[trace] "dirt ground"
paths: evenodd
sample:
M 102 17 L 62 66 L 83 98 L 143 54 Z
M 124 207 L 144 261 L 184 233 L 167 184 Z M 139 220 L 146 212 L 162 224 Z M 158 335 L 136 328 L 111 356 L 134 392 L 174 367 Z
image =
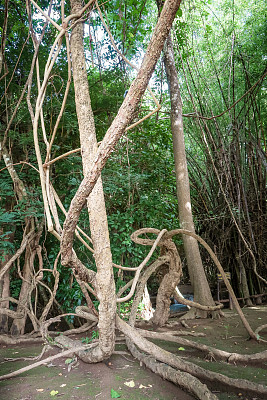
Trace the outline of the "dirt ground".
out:
M 108 360 L 98 364 L 86 364 L 80 361 L 69 364 L 70 359 L 58 359 L 47 365 L 40 366 L 14 378 L 0 382 L 0 400 L 45 400 L 52 399 L 107 400 L 118 397 L 122 400 L 141 400 L 145 399 L 162 400 L 189 400 L 194 398 L 171 383 L 163 380 L 135 361 L 130 354 L 126 355 L 115 354 Z M 185 329 L 177 319 L 170 319 L 169 326 L 159 329 L 159 331 L 174 330 L 182 329 L 191 332 L 203 332 L 205 337 L 195 337 L 190 339 L 231 352 L 250 354 L 266 350 L 266 344 L 260 344 L 247 340 L 248 336 L 238 316 L 235 311 L 225 310 L 225 318 L 218 320 L 197 320 L 187 321 L 189 328 Z M 225 374 L 233 378 L 249 380 L 267 385 L 267 362 L 257 366 L 236 366 L 207 359 L 197 351 L 179 346 L 178 344 L 161 341 L 155 341 L 156 343 L 189 361 L 193 362 L 207 369 Z M 40 353 L 43 345 L 29 344 L 25 345 L 0 346 L 0 374 L 3 375 L 33 363 L 29 361 L 6 361 L 5 358 L 11 358 L 35 356 Z M 260 325 L 267 324 L 267 306 L 257 306 L 243 310 L 253 329 Z M 246 393 L 223 392 L 221 387 L 209 387 L 222 400 L 228 399 L 253 400 L 259 399 Z M 126 350 L 124 343 L 116 345 L 116 350 Z M 267 340 L 267 330 L 260 333 L 263 338 Z M 55 349 L 45 355 L 56 354 L 59 350 Z M 90 332 L 82 335 L 83 338 L 90 337 Z

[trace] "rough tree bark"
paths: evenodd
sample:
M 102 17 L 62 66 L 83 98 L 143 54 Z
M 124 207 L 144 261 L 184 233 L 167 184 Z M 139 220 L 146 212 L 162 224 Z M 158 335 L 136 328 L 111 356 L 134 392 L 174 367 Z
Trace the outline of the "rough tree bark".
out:
M 174 0 L 167 0 L 155 29 L 140 69 L 135 80 L 134 80 L 124 101 L 116 117 L 101 143 L 92 160 L 88 154 L 83 153 L 84 161 L 91 164 L 85 171 L 85 176 L 71 203 L 63 228 L 61 244 L 61 259 L 62 265 L 67 265 L 72 266 L 72 248 L 74 232 L 83 206 L 94 188 L 104 166 L 108 158 L 133 117 L 136 108 L 142 96 L 145 91 L 163 47 L 165 40 L 169 33 L 172 23 L 180 4 L 180 1 Z M 115 339 L 113 331 L 114 327 L 113 322 L 115 315 L 113 305 L 113 301 L 115 294 L 114 282 L 112 274 L 112 269 L 110 265 L 111 260 L 107 254 L 103 259 L 101 254 L 105 247 L 105 243 L 101 242 L 103 233 L 100 228 L 103 228 L 103 224 L 96 228 L 95 238 L 93 239 L 96 253 L 95 257 L 98 269 L 96 280 L 96 288 L 98 295 L 102 296 L 102 306 L 100 307 L 99 328 L 103 330 L 103 339 L 100 331 L 102 344 L 88 352 L 88 362 L 100 361 L 101 357 L 106 357 L 114 345 Z M 82 43 L 82 32 L 76 35 L 79 36 L 79 42 L 72 46 L 73 56 L 73 70 L 75 64 L 75 57 L 84 57 Z M 84 125 L 83 119 L 88 111 L 89 92 L 87 98 L 83 100 L 77 108 L 77 115 L 80 111 L 83 115 L 78 123 Z M 78 86 L 82 75 L 87 84 L 86 68 L 84 60 L 79 59 L 77 75 L 77 80 Z M 72 9 L 81 7 L 81 3 L 77 0 L 71 0 Z M 80 92 L 86 90 L 85 81 L 80 81 L 84 83 L 77 87 Z M 91 128 L 92 120 L 85 122 L 86 129 Z M 82 98 L 82 93 L 76 94 L 76 99 Z M 82 141 L 86 139 L 84 136 L 80 136 Z M 76 55 L 75 50 L 76 44 L 78 50 Z M 102 258 L 103 264 L 98 265 Z M 90 147 L 96 149 L 95 144 Z M 73 71 L 74 75 L 74 83 L 76 73 Z M 85 146 L 82 151 L 85 152 Z M 88 142 L 92 143 L 92 139 Z M 110 343 L 112 339 L 114 343 Z M 75 40 L 73 36 L 72 41 Z
M 175 244 L 170 240 L 165 240 L 161 249 L 161 256 L 169 256 L 169 269 L 163 278 L 158 291 L 157 295 L 155 312 L 153 316 L 152 321 L 155 325 L 162 326 L 167 323 L 170 313 L 170 298 L 175 290 L 176 286 L 180 283 L 180 281 L 182 274 L 182 265 L 180 257 Z
M 100 302 L 99 309 L 99 320 L 98 324 L 99 334 L 99 346 L 92 350 L 90 357 L 90 361 L 97 362 L 109 357 L 113 352 L 115 344 L 115 323 L 116 305 L 115 286 L 113 274 L 112 260 L 104 195 L 101 177 L 99 177 L 94 188 L 88 198 L 87 203 L 89 215 L 91 236 L 93 242 L 95 263 L 97 267 L 97 273 L 95 279 L 95 287 L 98 298 Z M 84 177 L 89 173 L 94 161 L 95 155 L 97 151 L 97 141 L 95 129 L 94 118 L 91 105 L 83 43 L 83 23 L 79 22 L 73 29 L 70 44 L 72 58 L 73 76 L 75 95 L 76 111 L 78 119 L 81 147 L 83 169 Z M 71 11 L 74 15 L 82 9 L 82 0 L 71 0 Z
M 192 214 L 190 194 L 190 189 L 185 148 L 182 114 L 182 103 L 179 86 L 178 76 L 174 56 L 171 35 L 169 34 L 164 47 L 164 62 L 169 88 L 171 104 L 171 125 L 175 166 L 177 194 L 179 211 L 179 219 L 181 228 L 195 233 L 195 229 Z M 183 240 L 186 257 L 190 278 L 194 291 L 194 297 L 195 301 L 203 305 L 211 306 L 215 306 L 210 290 L 203 266 L 197 241 L 192 237 L 183 235 Z M 192 308 L 188 313 L 188 318 L 197 317 L 205 318 L 210 315 L 214 317 L 219 315 L 220 311 L 209 311 Z M 161 1 L 158 0 L 158 6 L 160 6 Z
M 164 6 L 148 47 L 139 71 L 136 78 L 129 89 L 128 93 L 113 122 L 107 132 L 98 149 L 94 160 L 94 164 L 89 172 L 84 178 L 71 203 L 64 225 L 62 234 L 61 249 L 62 258 L 61 261 L 63 265 L 71 265 L 73 237 L 80 213 L 84 205 L 109 157 L 134 115 L 135 110 L 140 100 L 146 89 L 171 27 L 173 21 L 180 4 L 180 0 L 166 0 Z
M 10 294 L 10 280 L 9 271 L 7 271 L 1 279 L 0 277 L 0 298 L 8 298 Z M 1 314 L 1 308 L 9 308 L 9 302 L 8 300 L 4 302 L 1 302 L 0 307 L 0 333 L 8 333 L 8 316 L 4 314 Z M 0 272 L 2 267 L 10 258 L 10 255 L 6 255 L 3 257 L 3 261 L 0 261 Z M 0 233 L 2 233 L 1 231 L 0 229 Z

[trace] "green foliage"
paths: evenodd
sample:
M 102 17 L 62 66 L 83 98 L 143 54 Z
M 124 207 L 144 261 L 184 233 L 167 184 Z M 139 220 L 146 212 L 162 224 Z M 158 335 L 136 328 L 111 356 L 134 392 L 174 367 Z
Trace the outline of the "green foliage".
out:
M 21 279 L 12 279 L 10 283 L 10 296 L 16 299 L 20 298 L 19 297 L 22 282 Z
M 211 154 L 234 215 L 245 233 L 251 225 L 253 231 L 245 234 L 248 242 L 255 238 L 256 254 L 259 267 L 263 272 L 266 256 L 260 241 L 264 234 L 263 220 L 266 213 L 265 190 L 266 179 L 257 149 L 264 149 L 266 124 L 266 89 L 263 83 L 232 109 L 216 120 L 206 121 L 204 127 L 205 139 L 197 118 L 184 118 L 185 139 L 191 187 L 192 204 L 197 231 L 205 234 L 209 241 L 214 243 L 224 265 L 233 265 L 233 246 L 238 247 L 238 238 L 211 162 Z M 173 39 L 183 104 L 183 114 L 195 113 L 194 104 L 198 113 L 209 116 L 218 114 L 225 110 L 258 80 L 266 68 L 267 38 L 266 1 L 254 1 L 201 1 L 182 4 L 173 26 Z M 173 229 L 179 227 L 170 119 L 170 104 L 164 71 L 160 62 L 150 83 L 162 104 L 161 111 L 122 137 L 102 173 L 114 263 L 136 267 L 148 252 L 148 248 L 133 243 L 130 238 L 133 231 L 145 227 Z M 38 222 L 45 216 L 38 172 L 27 164 L 16 164 L 25 161 L 36 167 L 37 162 L 33 144 L 32 124 L 25 97 L 21 104 L 8 134 L 8 144 L 15 170 L 27 189 L 27 197 L 19 201 L 15 193 L 12 180 L 3 160 L 0 160 L 0 236 L 1 262 L 7 254 L 12 254 L 19 248 L 27 218 L 32 217 Z M 86 57 L 92 51 L 94 63 L 88 67 L 88 79 L 98 141 L 102 140 L 124 99 L 124 94 L 136 73 L 116 53 L 106 31 L 101 26 L 99 15 L 94 11 L 90 15 L 90 35 L 85 36 Z M 0 93 L 4 93 L 12 72 L 14 76 L 8 88 L 6 99 L 0 103 L 0 141 L 29 74 L 34 48 L 31 41 L 26 41 L 29 30 L 25 2 L 17 1 L 9 9 L 5 62 L 9 71 L 7 78 L 0 81 Z M 139 65 L 157 18 L 156 2 L 115 0 L 104 4 L 111 32 L 120 51 L 134 63 Z M 67 210 L 83 178 L 81 155 L 76 153 L 51 165 L 51 180 Z M 65 43 L 50 78 L 43 109 L 44 122 L 49 136 L 60 110 L 67 78 Z M 73 82 L 52 149 L 53 158 L 80 146 Z M 66 312 L 72 312 L 85 301 L 77 281 L 72 282 L 71 272 L 59 264 L 60 280 L 56 298 Z M 45 249 L 44 268 L 52 269 L 60 244 L 50 235 L 43 235 L 40 242 Z M 45 35 L 38 55 L 41 77 L 56 31 L 51 25 Z M 89 268 L 95 269 L 94 259 L 82 243 L 75 241 L 74 247 L 79 258 Z M 156 106 L 146 92 L 133 121 L 143 117 Z M 11 295 L 18 299 L 21 284 L 15 272 L 11 271 Z M 86 233 L 91 234 L 87 212 L 85 208 L 80 215 L 79 225 Z M 33 20 L 34 29 L 40 34 L 44 22 L 36 11 Z M 36 77 L 34 73 L 31 95 L 33 106 L 37 95 Z M 53 274 L 44 272 L 44 280 L 51 289 L 54 283 Z M 131 306 L 130 302 L 120 305 L 122 315 L 127 318 Z M 46 149 L 40 129 L 40 149 L 43 157 Z M 117 289 L 123 285 L 114 268 Z M 203 258 L 212 280 L 213 269 Z M 44 0 L 38 2 L 43 9 L 48 7 L 48 1 Z M 55 14 L 60 11 L 60 3 L 53 5 Z M 65 215 L 59 211 L 60 224 L 64 223 Z M 247 265 L 251 265 L 247 252 L 243 247 Z M 0 11 L 0 27 L 3 26 L 4 13 Z M 126 281 L 133 276 L 127 272 L 123 275 Z M 228 237 L 221 241 L 226 229 Z M 25 47 L 18 62 L 24 41 Z M 237 192 L 237 180 L 241 189 Z M 69 3 L 65 7 L 68 13 Z M 97 307 L 98 301 L 93 299 Z
M 106 11 L 106 15 L 108 18 L 108 25 L 119 49 L 131 59 L 138 54 L 143 45 L 148 39 L 152 31 L 151 16 L 151 8 L 155 9 L 155 5 L 151 2 L 148 8 L 145 1 L 138 2 L 131 0 L 123 1 L 115 0 L 117 1 L 110 2 L 105 5 Z M 104 52 L 105 58 L 117 60 L 117 55 L 114 51 L 111 45 L 109 45 L 108 52 Z M 108 36 L 105 31 L 104 43 L 109 43 Z M 100 25 L 100 19 L 96 18 L 93 22 L 97 25 Z
M 60 304 L 62 304 L 65 312 L 74 312 L 76 307 L 82 305 L 84 300 L 82 292 L 79 286 L 75 279 L 70 288 L 70 277 L 71 273 L 68 270 L 65 274 L 62 269 L 60 283 L 58 288 L 56 298 Z M 68 321 L 73 322 L 74 320 L 74 316 L 68 316 Z
M 184 130 L 186 134 L 187 155 L 191 186 L 191 196 L 197 230 L 215 245 L 220 261 L 234 271 L 238 270 L 239 266 L 236 262 L 236 246 L 240 246 L 239 250 L 245 265 L 250 265 L 251 260 L 242 244 L 238 245 L 240 238 L 233 221 L 234 217 L 243 234 L 254 249 L 258 266 L 264 275 L 262 259 L 266 259 L 266 253 L 262 248 L 260 231 L 265 230 L 261 223 L 262 213 L 266 214 L 266 205 L 258 199 L 267 191 L 261 184 L 262 179 L 266 182 L 266 174 L 262 169 L 262 165 L 255 151 L 256 141 L 262 150 L 266 147 L 263 131 L 259 132 L 257 125 L 265 126 L 266 116 L 266 91 L 263 83 L 259 85 L 253 95 L 248 95 L 241 99 L 244 94 L 260 77 L 266 69 L 267 32 L 266 27 L 266 2 L 244 1 L 215 1 L 204 2 L 196 1 L 193 5 L 184 3 L 182 20 L 187 28 L 183 32 L 179 20 L 175 25 L 175 38 L 179 45 L 179 53 L 176 45 L 176 60 L 179 68 L 184 115 L 196 112 L 204 116 L 218 115 L 225 111 L 240 99 L 235 106 L 215 119 L 197 121 L 191 118 L 184 118 Z M 210 261 L 203 259 L 211 280 L 215 278 Z M 240 291 L 238 282 L 236 290 Z M 251 235 L 254 237 L 252 246 Z
M 130 316 L 132 304 L 133 304 L 133 300 L 129 300 L 131 301 L 120 303 L 119 302 L 117 307 L 120 315 L 123 320 L 128 321 Z M 141 313 L 144 308 L 144 306 L 142 302 L 140 303 L 139 304 L 137 310 L 137 318 L 141 318 Z
M 129 319 L 130 314 L 131 310 L 131 305 L 132 307 L 133 300 L 130 300 L 130 301 L 122 303 L 119 303 L 117 307 L 120 315 L 123 320 L 128 321 Z
M 99 337 L 99 332 L 94 330 L 93 329 L 92 334 L 90 338 L 88 337 L 83 338 L 82 337 L 81 342 L 87 344 L 91 343 L 94 339 L 98 339 Z
M 112 388 L 111 391 L 111 397 L 112 399 L 116 398 L 120 398 L 121 397 L 119 393 Z
M 1 250 L 0 261 L 4 261 L 7 254 L 11 254 L 14 252 L 15 248 L 14 244 L 7 239 L 9 239 L 9 235 L 13 232 L 7 232 L 1 235 L 0 236 L 0 240 Z M 0 216 L 0 221 L 1 219 L 1 214 Z

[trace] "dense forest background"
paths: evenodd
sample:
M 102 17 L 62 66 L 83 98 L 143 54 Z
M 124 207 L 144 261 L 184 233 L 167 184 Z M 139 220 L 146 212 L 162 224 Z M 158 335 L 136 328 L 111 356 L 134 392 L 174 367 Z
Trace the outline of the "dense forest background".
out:
M 266 141 L 267 9 L 265 0 L 228 1 L 194 0 L 182 3 L 172 28 L 172 37 L 183 107 L 183 117 L 186 153 L 189 173 L 192 207 L 196 232 L 213 248 L 225 271 L 230 271 L 235 294 L 250 305 L 254 295 L 263 293 L 266 286 Z M 31 107 L 35 108 L 38 91 L 37 69 L 42 82 L 46 61 L 56 34 L 56 28 L 50 23 L 44 28 L 45 20 L 35 7 L 31 7 L 32 17 L 30 21 L 24 1 L 4 1 L 0 7 L 1 46 L 0 81 L 0 130 L 1 140 L 0 179 L 0 270 L 16 254 L 21 253 L 1 280 L 0 293 L 2 298 L 1 307 L 8 308 L 10 318 L 17 308 L 16 302 L 27 295 L 23 302 L 39 317 L 48 303 L 57 278 L 51 273 L 59 253 L 59 242 L 47 231 L 36 154 L 34 147 Z M 170 101 L 163 57 L 158 62 L 149 86 L 161 105 L 160 110 L 123 135 L 102 173 L 110 236 L 113 263 L 135 268 L 143 259 L 147 251 L 144 246 L 137 246 L 130 238 L 133 231 L 146 227 L 171 230 L 179 228 L 178 210 L 170 118 Z M 102 141 L 104 135 L 117 113 L 137 72 L 123 58 L 139 67 L 158 17 L 156 1 L 108 1 L 101 6 L 103 15 L 119 51 L 115 49 L 96 9 L 85 15 L 84 43 L 91 100 L 98 142 Z M 57 128 L 51 151 L 52 160 L 70 151 L 66 156 L 49 165 L 51 182 L 62 204 L 58 211 L 60 225 L 65 221 L 63 206 L 66 211 L 83 177 L 82 162 L 80 152 L 71 152 L 80 147 L 73 83 L 71 80 L 65 108 Z M 68 66 L 64 40 L 60 52 L 50 75 L 43 104 L 42 117 L 47 136 L 50 141 L 59 114 L 68 79 Z M 57 262 L 58 285 L 53 306 L 49 311 L 52 316 L 61 313 L 74 313 L 75 307 L 85 304 L 83 291 L 71 271 Z M 94 258 L 87 245 L 76 239 L 74 246 L 77 255 L 84 265 L 94 269 Z M 136 112 L 134 121 L 140 120 L 156 107 L 148 90 L 143 97 Z M 214 294 L 217 271 L 205 250 L 201 249 L 202 259 L 209 283 Z M 60 2 L 55 2 L 51 8 L 48 1 L 42 0 L 37 3 L 59 23 L 60 19 Z M 190 283 L 182 243 L 178 238 L 176 243 L 184 265 L 182 283 Z M 79 227 L 90 236 L 88 216 L 85 208 L 79 218 Z M 125 270 L 123 275 L 114 269 L 117 290 L 122 284 L 122 277 L 126 282 L 133 276 Z M 5 313 L 1 317 L 2 332 L 12 332 Z M 44 162 L 47 146 L 39 129 L 40 149 Z M 158 281 L 155 277 L 149 281 L 149 292 L 156 293 Z M 29 247 L 22 245 L 32 232 L 34 227 L 35 238 Z M 38 47 L 38 69 L 33 68 L 32 60 L 35 56 Z M 22 328 L 13 323 L 13 332 L 24 332 Z M 74 316 L 69 316 L 67 320 L 70 327 L 74 322 Z M 29 262 L 34 268 L 25 276 Z M 92 296 L 93 302 L 97 306 L 97 299 Z M 70 12 L 68 3 L 64 12 Z

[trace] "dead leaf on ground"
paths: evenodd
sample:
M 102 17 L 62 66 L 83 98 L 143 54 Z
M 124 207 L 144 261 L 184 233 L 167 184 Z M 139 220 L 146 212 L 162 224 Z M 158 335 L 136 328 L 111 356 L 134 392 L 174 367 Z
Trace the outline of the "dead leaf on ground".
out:
M 135 387 L 135 383 L 132 379 L 131 381 L 125 382 L 124 381 L 124 385 L 125 385 L 132 388 Z
M 56 367 L 56 364 L 54 364 L 51 362 L 48 364 L 45 365 L 49 368 L 54 367 Z

